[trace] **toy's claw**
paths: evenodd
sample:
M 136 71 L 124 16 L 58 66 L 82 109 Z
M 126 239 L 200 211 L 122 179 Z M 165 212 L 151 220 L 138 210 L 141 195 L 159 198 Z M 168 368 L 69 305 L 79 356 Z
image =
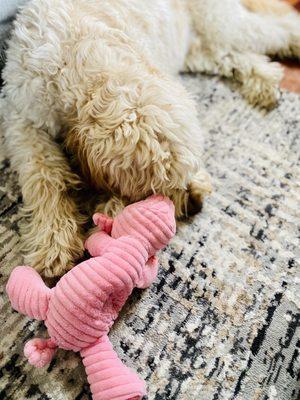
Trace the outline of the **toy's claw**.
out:
M 151 257 L 150 257 L 147 262 L 146 265 L 148 267 L 156 268 L 158 265 L 158 259 L 156 255 L 155 255 Z
M 93 216 L 93 220 L 94 224 L 98 226 L 100 229 L 101 230 L 109 234 L 111 233 L 113 223 L 113 219 L 109 217 L 104 214 L 99 213 L 95 213 Z
M 137 287 L 143 289 L 148 288 L 153 282 L 156 279 L 158 271 L 158 259 L 155 255 L 151 257 L 150 257 L 147 262 L 143 270 L 143 274 L 140 281 L 138 282 Z

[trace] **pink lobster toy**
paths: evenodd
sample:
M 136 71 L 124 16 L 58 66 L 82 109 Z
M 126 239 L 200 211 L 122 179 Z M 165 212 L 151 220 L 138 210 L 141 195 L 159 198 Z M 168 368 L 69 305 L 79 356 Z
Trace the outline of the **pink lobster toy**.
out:
M 33 339 L 26 343 L 24 352 L 30 363 L 38 367 L 42 367 L 49 363 L 57 347 L 80 352 L 87 374 L 94 400 L 139 400 L 146 394 L 145 384 L 137 375 L 123 364 L 114 351 L 107 335 L 120 310 L 135 287 L 146 288 L 151 284 L 157 275 L 157 265 L 156 252 L 166 246 L 174 235 L 176 228 L 173 203 L 166 197 L 155 195 L 145 200 L 128 206 L 113 220 L 101 214 L 94 214 L 93 219 L 100 230 L 90 236 L 84 245 L 93 257 L 78 265 L 61 278 L 56 287 L 51 289 L 46 286 L 37 272 L 30 267 L 20 266 L 14 269 L 8 281 L 6 289 L 13 308 L 29 317 L 44 321 L 51 339 Z

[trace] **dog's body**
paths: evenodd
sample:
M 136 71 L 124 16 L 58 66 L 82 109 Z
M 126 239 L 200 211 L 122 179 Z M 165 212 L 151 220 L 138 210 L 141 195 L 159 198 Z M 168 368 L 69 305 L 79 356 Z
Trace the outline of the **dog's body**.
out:
M 283 54 L 300 56 L 300 18 L 288 8 L 286 15 L 277 17 L 275 6 L 263 9 L 253 0 L 244 0 L 244 6 L 237 0 L 33 0 L 19 13 L 7 54 L 7 64 L 4 71 L 3 128 L 12 163 L 19 173 L 25 207 L 31 218 L 25 237 L 30 262 L 49 276 L 62 274 L 82 252 L 83 247 L 80 232 L 80 215 L 69 191 L 79 183 L 79 177 L 73 173 L 65 156 L 55 139 L 62 135 L 69 151 L 76 158 L 84 178 L 97 190 L 104 189 L 113 195 L 106 207 L 106 212 L 113 212 L 117 199 L 127 202 L 140 200 L 153 192 L 159 192 L 171 197 L 175 204 L 177 216 L 197 211 L 210 186 L 200 161 L 202 136 L 193 102 L 175 77 L 177 72 L 186 70 L 221 74 L 239 80 L 243 94 L 253 103 L 269 106 L 275 102 L 281 73 L 280 67 L 266 59 L 264 54 Z M 268 16 L 250 12 L 245 6 L 261 12 L 269 11 Z

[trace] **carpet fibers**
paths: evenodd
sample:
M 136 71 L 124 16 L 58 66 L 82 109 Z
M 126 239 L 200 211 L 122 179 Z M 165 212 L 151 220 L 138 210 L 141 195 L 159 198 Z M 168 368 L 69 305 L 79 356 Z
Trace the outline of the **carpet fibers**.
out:
M 195 95 L 199 111 L 199 119 L 206 136 L 205 164 L 212 176 L 214 191 L 205 203 L 203 212 L 191 221 L 180 225 L 176 236 L 167 249 L 160 254 L 160 270 L 158 278 L 150 289 L 134 293 L 116 324 L 110 336 L 115 348 L 126 364 L 136 369 L 147 382 L 150 400 L 295 400 L 300 398 L 300 347 L 299 202 L 300 97 L 295 94 L 283 94 L 278 108 L 268 114 L 252 108 L 229 85 L 215 78 L 183 76 L 184 83 Z M 25 341 L 34 336 L 46 334 L 41 324 L 13 312 L 4 291 L 4 287 L 11 269 L 22 261 L 17 249 L 21 199 L 16 176 L 11 170 L 2 145 L 0 154 L 0 231 L 1 293 L 0 336 L 0 399 L 65 400 L 90 399 L 85 373 L 78 355 L 60 350 L 48 368 L 38 370 L 28 364 L 22 354 Z

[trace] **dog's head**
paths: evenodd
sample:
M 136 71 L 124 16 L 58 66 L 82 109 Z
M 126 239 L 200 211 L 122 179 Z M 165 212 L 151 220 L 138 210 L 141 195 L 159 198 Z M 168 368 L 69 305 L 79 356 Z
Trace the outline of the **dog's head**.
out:
M 90 92 L 87 102 L 78 110 L 78 117 L 74 122 L 72 128 L 67 136 L 67 146 L 76 157 L 86 178 L 98 189 L 104 189 L 124 199 L 125 203 L 136 202 L 154 193 L 160 193 L 171 198 L 175 205 L 177 216 L 197 213 L 201 208 L 205 185 L 197 186 L 195 178 L 200 168 L 201 135 L 193 102 L 189 98 L 184 88 L 173 80 L 143 71 L 137 67 L 133 69 L 104 73 L 100 80 Z

